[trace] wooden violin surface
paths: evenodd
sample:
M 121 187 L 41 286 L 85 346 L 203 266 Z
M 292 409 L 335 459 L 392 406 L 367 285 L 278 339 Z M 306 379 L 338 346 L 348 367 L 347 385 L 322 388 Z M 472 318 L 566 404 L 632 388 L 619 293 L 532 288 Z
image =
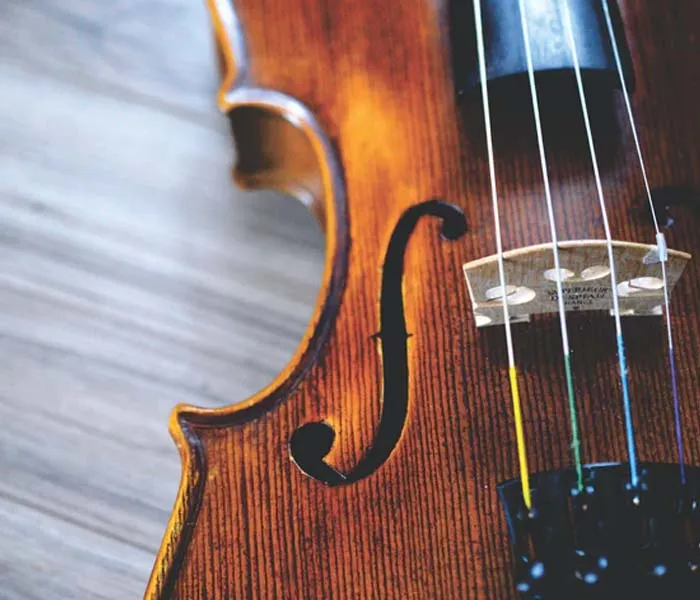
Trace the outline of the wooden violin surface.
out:
M 326 268 L 315 314 L 293 360 L 267 388 L 239 404 L 215 411 L 179 405 L 169 424 L 182 456 L 183 474 L 177 501 L 146 594 L 146 598 L 450 598 L 501 599 L 515 597 L 511 546 L 496 486 L 519 475 L 502 329 L 477 329 L 461 265 L 494 254 L 495 243 L 481 105 L 455 85 L 452 31 L 455 4 L 422 0 L 385 1 L 269 0 L 208 0 L 223 75 L 218 104 L 229 116 L 239 155 L 234 177 L 241 186 L 281 189 L 305 202 L 318 217 L 326 233 Z M 648 0 L 618 2 L 635 78 L 633 101 L 668 246 L 698 256 L 696 204 L 700 182 L 700 81 L 698 77 L 700 5 L 689 1 L 667 6 Z M 548 242 L 550 235 L 528 89 L 503 82 L 493 83 L 492 117 L 504 248 L 515 249 Z M 556 319 L 541 316 L 512 330 L 521 372 L 521 392 L 531 471 L 537 474 L 571 465 L 565 382 Z M 625 460 L 625 441 L 612 318 L 604 313 L 583 313 L 570 316 L 570 331 L 583 452 L 587 463 Z M 573 109 L 543 114 L 556 216 L 562 239 L 601 239 L 601 217 L 573 77 L 564 78 L 550 106 L 571 102 Z M 638 449 L 642 461 L 676 463 L 662 320 L 646 317 L 624 321 Z M 654 242 L 631 137 L 618 93 L 612 91 L 592 106 L 611 230 L 615 240 Z M 688 464 L 699 461 L 700 399 L 697 394 L 700 296 L 697 261 L 691 259 L 674 293 L 673 312 Z

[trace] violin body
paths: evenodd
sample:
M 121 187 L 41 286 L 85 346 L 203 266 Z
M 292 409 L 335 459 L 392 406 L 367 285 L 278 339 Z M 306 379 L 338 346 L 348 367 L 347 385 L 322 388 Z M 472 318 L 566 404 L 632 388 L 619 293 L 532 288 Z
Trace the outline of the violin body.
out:
M 458 83 L 461 64 L 456 2 L 417 0 L 208 0 L 223 79 L 217 101 L 230 120 L 238 154 L 234 179 L 244 188 L 274 188 L 302 200 L 315 212 L 326 234 L 326 266 L 315 314 L 293 360 L 268 387 L 245 401 L 216 411 L 178 405 L 169 424 L 184 464 L 177 502 L 146 592 L 146 598 L 463 598 L 496 600 L 516 597 L 512 541 L 498 486 L 519 476 L 503 327 L 477 328 L 461 265 L 495 253 L 495 231 L 480 97 Z M 621 0 L 616 3 L 633 73 L 632 101 L 663 230 L 670 246 L 700 257 L 697 210 L 700 181 L 700 3 Z M 551 241 L 528 87 L 506 77 L 490 86 L 503 248 L 514 249 Z M 512 326 L 530 467 L 533 474 L 569 468 L 571 442 L 557 318 L 543 315 Z M 588 464 L 627 460 L 613 319 L 605 312 L 577 312 L 568 318 L 581 429 L 581 452 Z M 543 74 L 543 122 L 560 239 L 602 239 L 601 217 L 573 75 L 566 72 L 548 82 Z M 638 453 L 642 462 L 678 463 L 663 320 L 655 316 L 623 319 Z M 591 109 L 612 236 L 617 240 L 645 242 L 655 239 L 633 143 L 618 90 L 604 85 Z M 687 465 L 700 462 L 700 362 L 700 270 L 691 258 L 671 300 Z

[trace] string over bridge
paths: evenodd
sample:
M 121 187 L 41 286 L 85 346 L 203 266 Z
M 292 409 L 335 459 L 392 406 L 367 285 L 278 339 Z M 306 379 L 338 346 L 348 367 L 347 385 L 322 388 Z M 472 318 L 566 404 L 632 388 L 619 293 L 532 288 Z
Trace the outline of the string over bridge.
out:
M 618 291 L 621 315 L 626 316 L 661 316 L 664 298 L 661 262 L 665 257 L 669 295 L 678 281 L 692 255 L 683 252 L 653 245 L 619 241 L 613 241 L 614 261 L 618 276 Z M 532 314 L 557 313 L 556 273 L 552 261 L 552 243 L 546 243 L 508 251 L 503 254 L 507 285 L 505 291 L 511 322 L 529 321 Z M 561 264 L 560 273 L 563 284 L 564 302 L 566 311 L 612 310 L 612 294 L 605 240 L 573 240 L 558 243 Z M 503 324 L 502 300 L 504 289 L 499 283 L 497 256 L 493 255 L 464 264 L 463 268 L 472 304 L 475 321 L 478 327 Z

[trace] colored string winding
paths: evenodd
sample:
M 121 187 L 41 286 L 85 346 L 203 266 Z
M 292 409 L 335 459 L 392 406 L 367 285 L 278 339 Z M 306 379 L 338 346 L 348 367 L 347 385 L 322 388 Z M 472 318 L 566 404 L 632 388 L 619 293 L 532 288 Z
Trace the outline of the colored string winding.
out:
M 476 32 L 479 69 L 485 125 L 492 205 L 493 206 L 500 290 L 501 294 L 507 349 L 509 378 L 516 435 L 516 440 L 523 500 L 528 510 L 532 507 L 529 472 L 518 381 L 518 373 L 515 361 L 509 312 L 501 233 L 498 196 L 493 145 L 488 88 L 483 30 L 481 0 L 474 0 L 474 12 Z

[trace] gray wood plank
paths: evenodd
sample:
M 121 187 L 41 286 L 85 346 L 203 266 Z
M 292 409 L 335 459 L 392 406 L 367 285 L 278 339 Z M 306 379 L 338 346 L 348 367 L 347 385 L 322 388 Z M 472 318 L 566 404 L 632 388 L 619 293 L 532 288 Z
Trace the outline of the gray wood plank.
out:
M 70 522 L 54 518 L 44 512 L 21 503 L 14 503 L 3 497 L 0 506 L 0 522 L 4 523 L 3 534 L 15 540 L 31 532 L 33 544 L 15 544 L 11 549 L 12 553 L 11 560 L 4 561 L 0 575 L 0 587 L 3 598 L 9 600 L 43 600 L 47 598 L 81 598 L 102 599 L 138 597 L 142 594 L 137 581 L 142 577 L 138 565 L 146 560 L 147 553 L 131 546 L 92 532 Z
M 311 314 L 323 266 L 321 233 L 303 205 L 269 193 L 237 193 L 231 183 L 232 148 L 225 120 L 216 114 L 213 98 L 216 76 L 203 6 L 190 0 L 90 2 L 85 0 L 7 1 L 0 6 L 0 429 L 0 598 L 128 598 L 141 596 L 174 499 L 180 474 L 179 457 L 167 433 L 167 416 L 177 401 L 212 407 L 239 401 L 266 384 L 291 356 Z
M 213 43 L 204 1 L 180 0 L 111 0 L 107 2 L 96 2 L 92 0 L 4 0 L 0 5 L 0 56 L 4 62 L 17 62 L 26 70 L 37 70 L 53 79 L 60 78 L 98 89 L 103 94 L 148 102 L 163 109 L 177 111 L 182 115 L 212 122 L 214 117 L 211 108 L 218 77 L 213 60 Z

